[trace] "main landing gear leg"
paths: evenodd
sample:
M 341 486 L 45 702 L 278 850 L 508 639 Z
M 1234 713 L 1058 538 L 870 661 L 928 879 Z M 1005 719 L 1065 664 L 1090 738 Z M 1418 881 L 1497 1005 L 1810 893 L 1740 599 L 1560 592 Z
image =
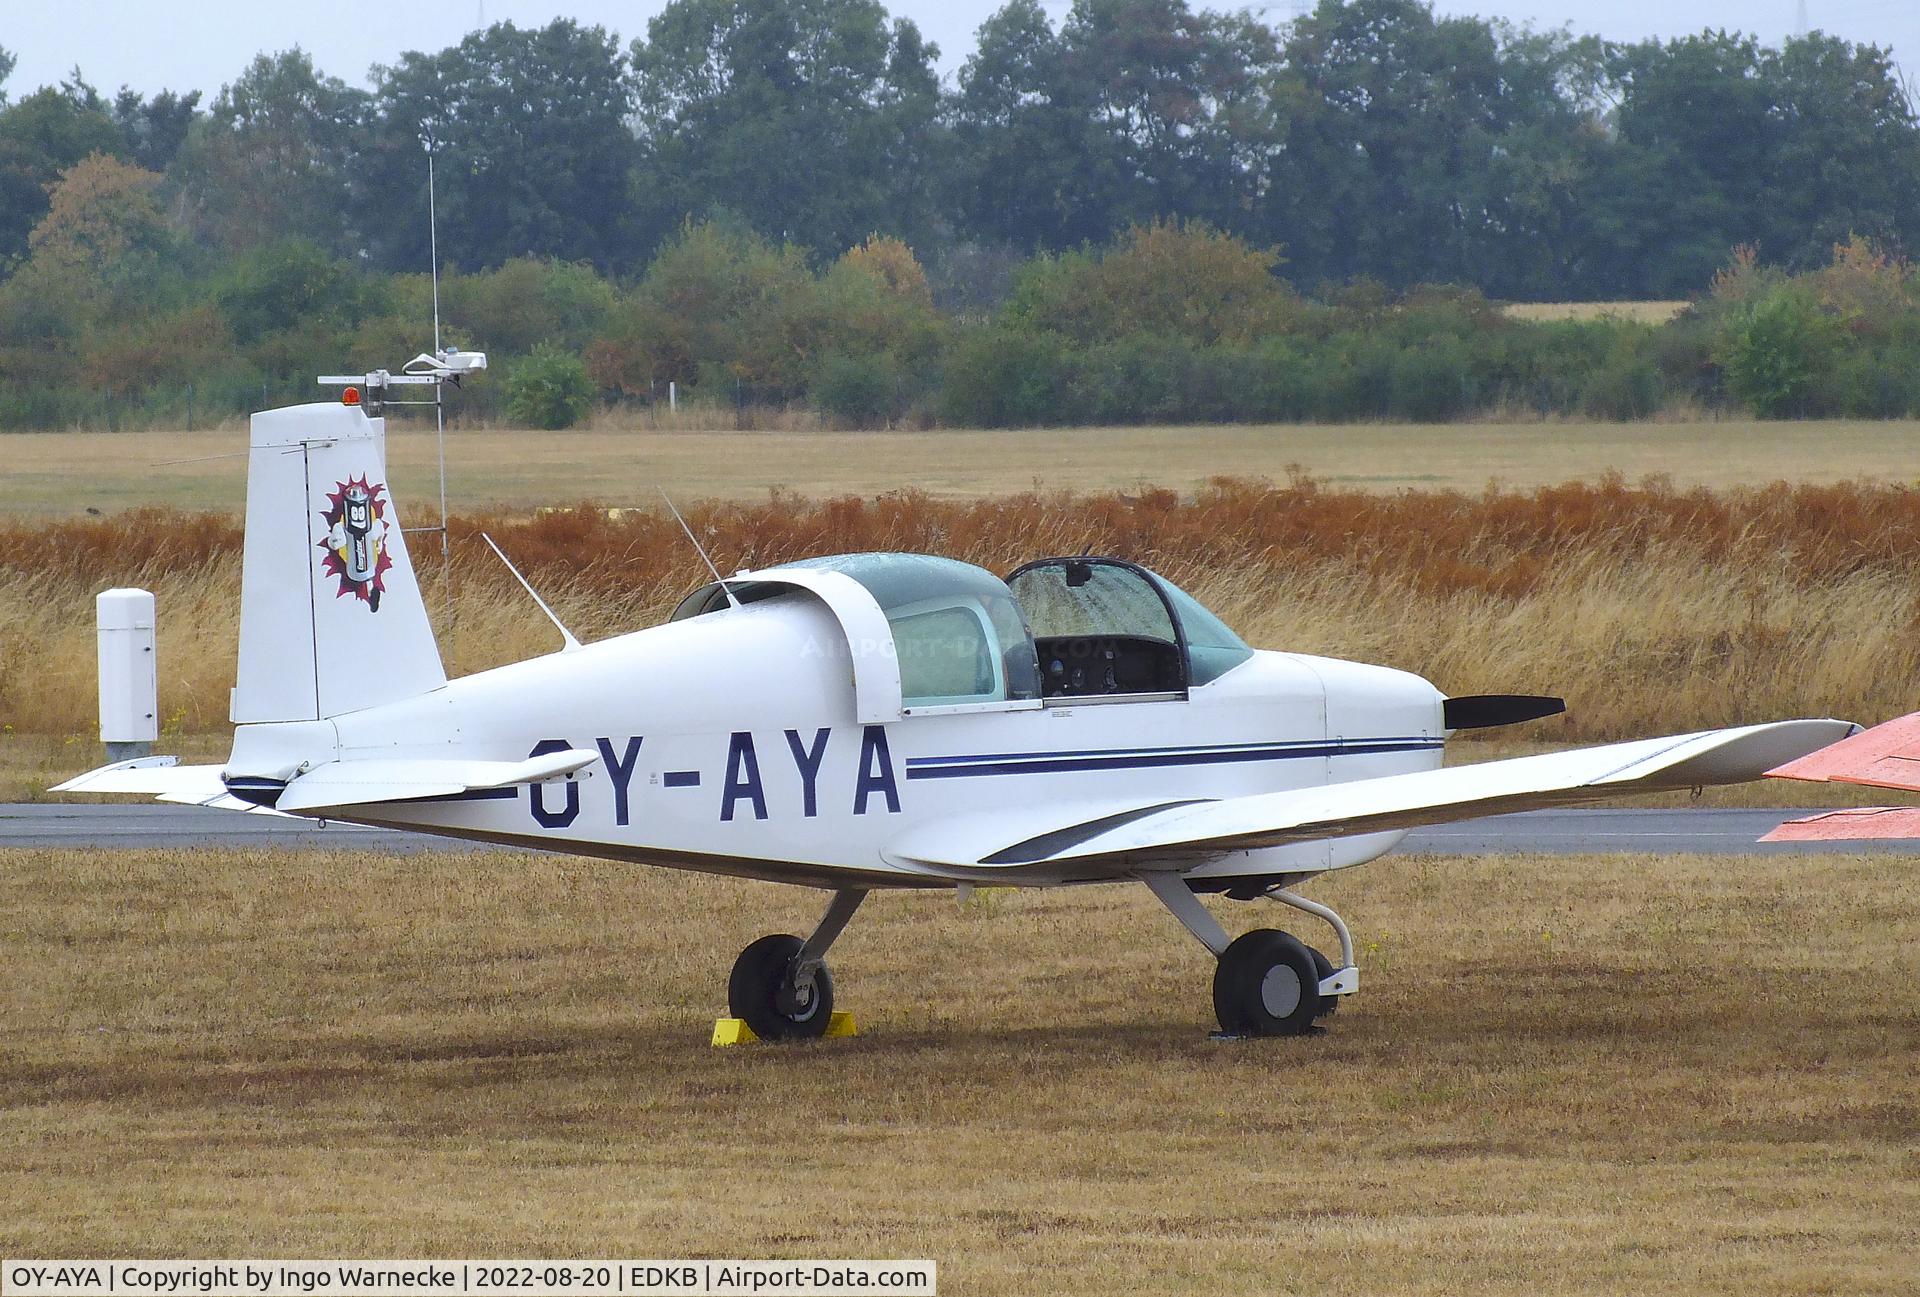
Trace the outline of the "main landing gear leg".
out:
M 790 934 L 769 935 L 749 944 L 736 961 L 729 978 L 728 997 L 732 1015 L 745 1021 L 760 1039 L 792 1039 L 824 1036 L 832 1017 L 833 983 L 825 962 L 826 953 L 867 895 L 865 888 L 836 890 L 828 909 L 813 933 L 804 941 Z
M 1338 996 L 1357 989 L 1357 973 L 1352 967 L 1351 940 L 1334 912 L 1276 889 L 1268 895 L 1331 921 L 1342 936 L 1344 967 L 1336 973 L 1327 959 L 1286 932 L 1259 928 L 1232 940 L 1179 874 L 1151 873 L 1141 878 L 1190 933 L 1218 957 L 1212 994 L 1222 1033 L 1233 1036 L 1299 1035 L 1312 1031 L 1314 1020 L 1332 1011 Z

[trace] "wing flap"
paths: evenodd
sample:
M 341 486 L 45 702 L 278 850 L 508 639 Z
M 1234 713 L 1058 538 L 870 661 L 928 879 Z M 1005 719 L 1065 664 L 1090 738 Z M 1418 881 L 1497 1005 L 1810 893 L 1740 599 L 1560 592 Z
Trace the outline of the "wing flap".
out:
M 1835 720 L 1798 720 L 1624 743 L 1275 793 L 1165 806 L 1104 806 L 1100 824 L 1080 806 L 1067 818 L 1015 839 L 1002 827 L 999 847 L 981 851 L 985 825 L 929 825 L 902 837 L 887 854 L 905 864 L 1014 873 L 1101 861 L 1110 873 L 1122 873 L 1144 860 L 1159 862 L 1443 823 L 1517 811 L 1573 805 L 1625 795 L 1758 779 L 1770 769 L 1848 735 L 1855 727 Z

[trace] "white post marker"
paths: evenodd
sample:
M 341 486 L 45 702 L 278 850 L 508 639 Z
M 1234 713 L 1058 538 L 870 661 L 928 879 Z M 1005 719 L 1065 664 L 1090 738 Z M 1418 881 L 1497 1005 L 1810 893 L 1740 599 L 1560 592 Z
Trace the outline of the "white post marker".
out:
M 118 588 L 100 592 L 96 600 L 100 735 L 112 762 L 150 755 L 158 734 L 155 596 L 143 589 Z

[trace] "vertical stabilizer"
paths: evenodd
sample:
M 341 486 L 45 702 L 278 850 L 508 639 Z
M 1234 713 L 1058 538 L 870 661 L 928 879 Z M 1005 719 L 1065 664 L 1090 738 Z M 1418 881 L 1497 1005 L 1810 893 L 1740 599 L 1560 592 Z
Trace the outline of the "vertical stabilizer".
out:
M 445 676 L 385 472 L 385 419 L 369 418 L 359 406 L 319 402 L 259 413 L 252 416 L 237 682 L 232 695 L 231 718 L 235 723 L 318 720 L 422 693 L 445 684 Z

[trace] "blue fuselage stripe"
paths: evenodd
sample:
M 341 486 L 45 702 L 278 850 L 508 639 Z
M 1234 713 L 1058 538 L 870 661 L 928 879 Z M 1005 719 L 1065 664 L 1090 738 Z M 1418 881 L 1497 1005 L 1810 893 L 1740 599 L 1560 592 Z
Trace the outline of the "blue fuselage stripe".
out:
M 1005 754 L 908 759 L 906 775 L 909 780 L 1035 773 L 1128 769 L 1367 755 L 1441 749 L 1443 741 L 1437 738 L 1387 739 L 1169 749 L 1109 750 L 1068 753 Z

